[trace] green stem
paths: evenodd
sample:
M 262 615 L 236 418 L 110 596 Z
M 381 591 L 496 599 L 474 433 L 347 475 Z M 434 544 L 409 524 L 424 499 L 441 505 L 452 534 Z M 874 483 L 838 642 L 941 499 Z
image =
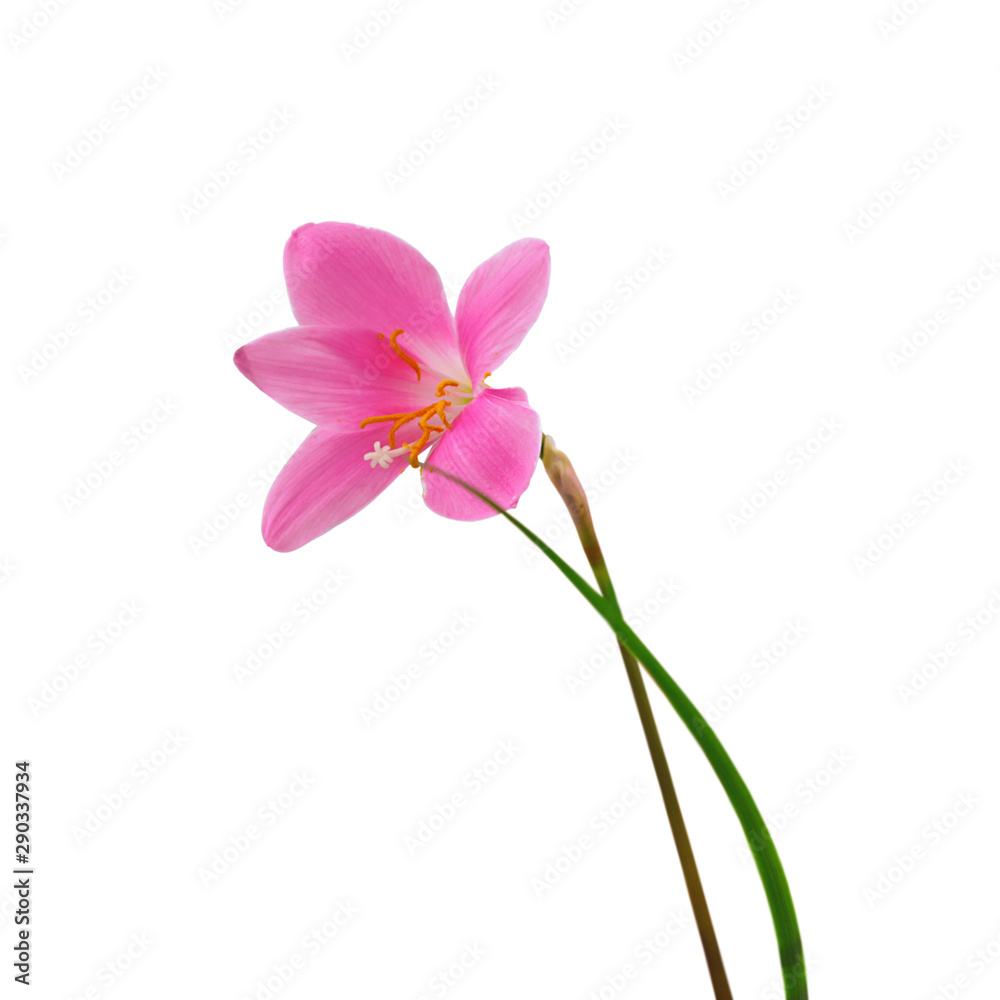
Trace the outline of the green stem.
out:
M 677 851 L 715 995 L 718 1000 L 732 1000 L 732 992 L 691 843 L 649 699 L 637 660 L 620 639 L 619 647 L 659 785 Z M 552 437 L 546 436 L 543 441 L 542 460 L 549 477 L 568 509 L 601 592 L 620 616 L 621 611 L 607 565 L 597 536 L 585 491 L 567 456 L 556 448 Z
M 786 877 L 768 828 L 749 790 L 725 749 L 703 716 L 625 621 L 620 612 L 588 583 L 537 535 L 480 491 L 441 469 L 427 465 L 423 471 L 441 475 L 472 493 L 511 523 L 547 556 L 610 626 L 621 643 L 636 657 L 663 692 L 702 750 L 723 787 L 743 829 L 764 888 L 775 929 L 787 1000 L 808 1000 L 808 994 L 804 953 L 794 907 Z

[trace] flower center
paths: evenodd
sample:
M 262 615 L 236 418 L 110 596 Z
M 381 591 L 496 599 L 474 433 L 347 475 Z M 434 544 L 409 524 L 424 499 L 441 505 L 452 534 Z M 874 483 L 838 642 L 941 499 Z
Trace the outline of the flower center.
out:
M 454 400 L 447 398 L 455 388 L 461 392 L 461 384 L 454 379 L 444 378 L 438 384 L 435 391 L 436 401 L 408 413 L 395 413 L 368 417 L 360 422 L 360 429 L 375 423 L 389 423 L 387 448 L 376 440 L 373 452 L 365 454 L 364 459 L 370 461 L 373 468 L 376 464 L 385 469 L 393 458 L 408 452 L 410 465 L 415 468 L 419 467 L 418 455 L 430 443 L 431 435 L 453 428 L 445 413 L 446 409 L 452 406 Z M 399 328 L 390 335 L 390 345 L 396 354 L 415 371 L 418 382 L 422 374 L 419 363 L 405 352 L 397 343 L 397 338 L 405 332 Z M 396 448 L 396 435 L 401 429 L 415 420 L 421 433 L 418 439 L 412 443 Z M 471 397 L 471 387 L 456 400 L 462 407 Z M 437 419 L 441 424 L 432 423 Z

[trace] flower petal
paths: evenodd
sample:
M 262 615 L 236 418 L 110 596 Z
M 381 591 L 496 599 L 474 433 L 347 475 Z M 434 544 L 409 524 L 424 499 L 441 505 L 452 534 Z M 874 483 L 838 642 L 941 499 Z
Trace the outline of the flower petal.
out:
M 391 484 L 405 464 L 405 455 L 398 458 L 385 469 L 370 466 L 363 456 L 372 450 L 374 436 L 367 430 L 346 434 L 318 427 L 306 438 L 279 473 L 271 487 L 264 504 L 262 531 L 266 544 L 277 551 L 292 551 L 323 534 L 361 510 Z
M 343 223 L 328 222 L 301 226 L 290 236 L 284 251 L 285 277 L 292 311 L 301 325 L 375 330 L 388 336 L 396 329 L 404 330 L 399 345 L 423 366 L 448 375 L 460 369 L 460 355 L 455 327 L 438 272 L 417 250 L 395 236 L 379 230 Z
M 487 388 L 462 410 L 454 425 L 454 429 L 444 434 L 427 457 L 422 472 L 425 501 L 430 509 L 449 518 L 471 521 L 493 516 L 496 512 L 464 488 L 433 471 L 438 468 L 457 477 L 482 492 L 504 509 L 513 508 L 528 485 L 537 462 L 541 446 L 541 426 L 537 413 L 528 406 L 526 394 L 520 388 L 502 389 Z
M 234 361 L 239 370 L 262 391 L 293 412 L 321 426 L 341 432 L 357 431 L 361 420 L 371 416 L 414 411 L 433 398 L 433 386 L 428 379 L 417 383 L 414 372 L 392 349 L 388 338 L 370 330 L 346 330 L 315 326 L 292 328 L 264 336 L 236 350 Z
M 526 238 L 509 245 L 482 264 L 472 273 L 461 290 L 456 310 L 456 322 L 463 359 L 473 385 L 477 385 L 487 371 L 494 371 L 517 347 L 540 314 L 548 289 L 550 268 L 549 249 L 545 242 L 533 238 Z

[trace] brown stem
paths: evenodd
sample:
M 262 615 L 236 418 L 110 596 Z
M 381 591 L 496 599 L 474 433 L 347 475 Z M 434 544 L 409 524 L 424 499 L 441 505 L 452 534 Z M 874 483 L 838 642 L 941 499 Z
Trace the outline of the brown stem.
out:
M 717 1000 L 732 1000 L 732 994 L 688 833 L 639 666 L 635 658 L 620 641 L 619 646 L 663 799 Z M 551 437 L 544 436 L 542 451 L 542 460 L 549 477 L 568 509 L 602 594 L 620 614 L 620 608 L 596 534 L 585 492 L 568 458 L 556 448 Z

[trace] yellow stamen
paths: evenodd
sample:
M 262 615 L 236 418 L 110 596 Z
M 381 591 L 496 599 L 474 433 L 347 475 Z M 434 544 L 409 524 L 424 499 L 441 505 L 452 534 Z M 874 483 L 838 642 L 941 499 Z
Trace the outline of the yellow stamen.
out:
M 415 442 L 401 447 L 408 448 L 410 453 L 409 464 L 415 468 L 419 467 L 419 454 L 428 445 L 433 434 L 442 434 L 453 427 L 446 415 L 446 410 L 453 405 L 453 399 L 444 398 L 452 388 L 456 389 L 460 388 L 460 382 L 452 379 L 442 379 L 435 390 L 436 401 L 408 413 L 394 413 L 367 417 L 360 422 L 359 426 L 362 430 L 369 425 L 379 423 L 391 423 L 387 436 L 389 448 L 396 449 L 396 434 L 406 425 L 416 420 L 420 435 Z M 411 364 L 419 374 L 419 366 L 396 346 L 395 338 L 404 331 L 398 330 L 393 333 L 390 341 L 393 347 L 403 360 Z M 472 397 L 457 397 L 460 405 L 469 401 Z M 432 423 L 436 419 L 441 423 Z
M 393 421 L 393 425 L 390 429 L 388 438 L 390 447 L 395 448 L 395 434 L 398 429 L 406 423 L 413 419 L 421 410 L 414 413 L 392 414 L 366 418 L 360 422 L 360 429 L 364 428 L 368 425 L 373 423 Z
M 401 329 L 397 329 L 390 335 L 390 345 L 397 355 L 416 372 L 417 381 L 421 381 L 421 369 L 417 361 L 408 355 L 397 343 L 397 338 L 405 332 Z
M 414 468 L 419 467 L 418 455 L 428 443 L 432 432 L 443 432 L 445 428 L 431 425 L 427 422 L 435 416 L 441 416 L 444 407 L 451 404 L 447 401 L 441 401 L 426 408 L 418 422 L 418 426 L 422 432 L 421 437 L 415 442 L 410 445 L 410 465 Z
M 387 436 L 390 448 L 396 448 L 396 433 L 406 424 L 416 419 L 422 434 L 418 442 L 408 446 L 411 450 L 411 464 L 415 465 L 416 457 L 428 442 L 432 432 L 443 433 L 446 428 L 452 429 L 444 413 L 445 409 L 452 405 L 450 400 L 443 399 L 410 413 L 397 413 L 366 418 L 361 421 L 359 427 L 363 429 L 370 424 L 381 422 L 393 422 Z M 439 418 L 444 426 L 431 425 L 427 422 L 435 417 Z
M 412 419 L 412 416 L 407 414 L 402 414 L 393 424 L 389 431 L 388 436 L 390 447 L 395 449 L 396 445 L 395 436 L 399 429 Z

